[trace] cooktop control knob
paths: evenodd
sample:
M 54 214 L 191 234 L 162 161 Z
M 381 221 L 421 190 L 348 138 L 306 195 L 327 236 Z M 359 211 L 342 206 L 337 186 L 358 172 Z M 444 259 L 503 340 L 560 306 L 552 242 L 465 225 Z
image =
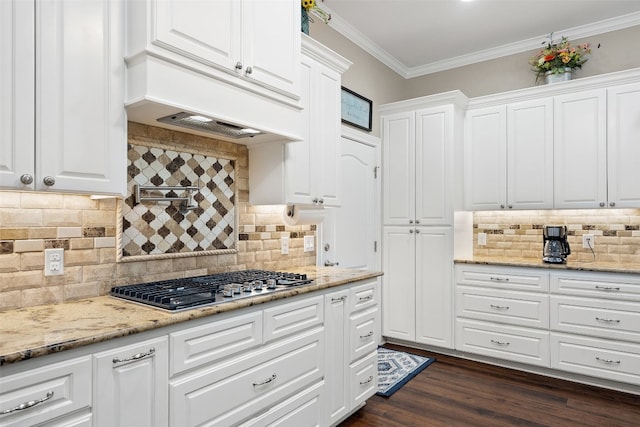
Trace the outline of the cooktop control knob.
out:
M 274 279 L 267 279 L 266 283 L 267 285 L 267 289 L 276 289 L 277 283 L 278 282 Z

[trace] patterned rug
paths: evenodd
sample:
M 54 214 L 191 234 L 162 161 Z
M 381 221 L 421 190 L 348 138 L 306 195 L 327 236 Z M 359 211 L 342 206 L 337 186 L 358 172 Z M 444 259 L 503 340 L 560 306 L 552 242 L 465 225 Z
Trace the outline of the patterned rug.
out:
M 430 358 L 379 347 L 378 350 L 378 384 L 379 390 L 376 395 L 387 397 L 390 396 L 410 380 L 436 360 L 435 358 Z

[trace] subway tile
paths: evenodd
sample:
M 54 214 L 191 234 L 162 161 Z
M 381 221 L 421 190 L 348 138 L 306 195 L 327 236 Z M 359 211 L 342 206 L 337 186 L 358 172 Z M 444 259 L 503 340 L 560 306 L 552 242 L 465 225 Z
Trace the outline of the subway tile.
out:
M 115 248 L 116 245 L 116 241 L 115 237 L 98 237 L 94 238 L 94 247 L 97 248 Z
M 28 192 L 23 192 L 21 195 L 21 207 L 24 209 L 59 209 L 64 207 L 63 202 L 63 195 L 54 193 Z
M 42 252 L 44 249 L 44 239 L 36 239 L 34 240 L 15 240 L 13 247 L 13 251 L 17 253 L 26 252 Z
M 17 228 L 24 227 L 36 227 L 44 225 L 43 222 L 43 213 L 41 209 L 0 209 L 0 223 L 5 227 L 13 227 Z
M 57 230 L 57 237 L 60 238 L 77 238 L 82 237 L 82 228 L 80 227 L 58 227 Z

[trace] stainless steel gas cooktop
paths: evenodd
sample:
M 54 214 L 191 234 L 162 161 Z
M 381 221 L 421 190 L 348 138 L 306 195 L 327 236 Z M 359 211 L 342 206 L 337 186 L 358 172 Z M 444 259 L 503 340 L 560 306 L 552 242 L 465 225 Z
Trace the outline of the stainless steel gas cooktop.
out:
M 245 270 L 241 271 L 194 277 L 112 287 L 110 292 L 112 296 L 172 311 L 176 311 L 222 303 L 235 300 L 284 290 L 293 287 L 312 283 L 305 274 L 288 273 L 260 270 Z

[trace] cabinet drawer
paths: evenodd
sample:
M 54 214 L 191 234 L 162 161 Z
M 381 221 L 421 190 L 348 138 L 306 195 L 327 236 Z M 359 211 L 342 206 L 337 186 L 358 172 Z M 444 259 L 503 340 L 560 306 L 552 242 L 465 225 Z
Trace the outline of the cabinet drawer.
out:
M 551 329 L 563 332 L 569 332 L 615 339 L 640 342 L 640 303 L 573 297 L 552 296 L 550 305 L 551 313 L 550 319 L 551 323 Z
M 512 289 L 516 290 L 535 291 L 549 291 L 549 273 L 538 269 L 515 268 L 504 267 L 456 264 L 456 283 L 465 285 Z
M 262 344 L 262 311 L 255 312 L 219 321 L 214 321 L 208 324 L 173 333 L 169 335 L 171 352 L 170 361 L 170 375 L 173 376 L 182 372 L 202 366 L 206 364 L 218 361 L 243 351 L 249 350 Z
M 377 362 L 378 360 L 377 351 L 374 351 L 363 359 L 350 365 L 351 386 L 350 390 L 351 408 L 354 408 L 363 403 L 370 397 L 374 395 L 378 390 L 378 374 Z
M 550 280 L 550 285 L 552 292 L 580 296 L 608 299 L 618 299 L 628 301 L 640 301 L 640 276 L 633 274 L 621 274 L 615 275 L 590 272 L 588 273 L 551 273 Z
M 236 425 L 266 411 L 276 403 L 314 383 L 321 380 L 324 374 L 324 328 L 315 328 L 298 336 L 252 352 L 228 363 L 223 363 L 191 373 L 170 383 L 170 425 L 174 427 L 230 425 Z
M 379 302 L 377 280 L 373 280 L 364 284 L 350 288 L 349 309 L 351 313 L 371 307 L 377 306 Z
M 308 298 L 293 302 L 272 307 L 264 310 L 264 332 L 263 341 L 265 344 L 281 338 L 315 326 L 323 324 L 324 320 L 323 297 L 318 295 L 317 297 Z
M 541 366 L 549 367 L 549 333 L 545 331 L 526 328 L 502 325 L 462 319 L 456 319 L 456 349 L 462 351 Z
M 352 315 L 349 320 L 351 333 L 349 362 L 354 361 L 377 349 L 376 319 L 378 312 L 377 306 L 364 312 L 360 312 L 354 316 Z
M 313 427 L 322 425 L 321 421 L 324 417 L 322 411 L 322 395 L 324 388 L 324 382 L 319 382 L 283 402 L 278 404 L 263 414 L 245 423 L 241 424 L 241 427 L 302 426 L 308 426 Z
M 0 415 L 0 427 L 35 425 L 92 405 L 92 370 L 91 357 L 87 356 L 0 378 L 0 412 L 13 409 L 26 402 L 38 401 L 42 402 L 29 408 Z
M 600 339 L 551 333 L 551 367 L 557 369 L 633 384 L 640 384 L 640 346 L 635 344 L 623 343 Z
M 542 328 L 549 328 L 548 295 L 499 289 L 481 288 L 462 286 L 456 286 L 456 315 L 479 320 L 491 321 L 515 325 Z

